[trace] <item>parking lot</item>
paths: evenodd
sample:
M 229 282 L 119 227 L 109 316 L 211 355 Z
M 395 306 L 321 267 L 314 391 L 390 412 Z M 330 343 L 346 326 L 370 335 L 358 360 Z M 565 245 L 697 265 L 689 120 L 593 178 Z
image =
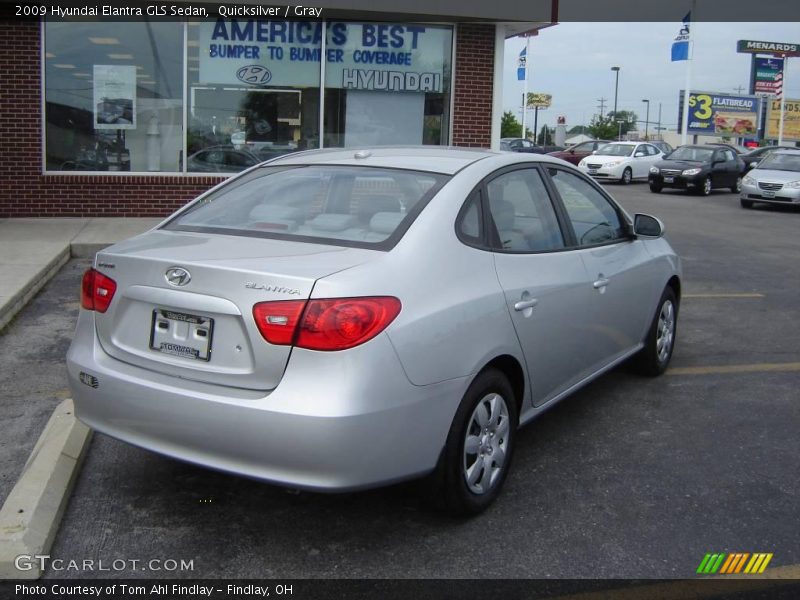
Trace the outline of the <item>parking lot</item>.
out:
M 718 190 L 706 198 L 674 192 L 652 194 L 645 184 L 607 186 L 628 211 L 660 216 L 684 266 L 683 298 L 678 325 L 678 341 L 670 371 L 659 379 L 645 379 L 619 367 L 552 409 L 521 432 L 510 477 L 498 502 L 483 515 L 461 522 L 428 510 L 414 482 L 374 491 L 342 495 L 297 494 L 257 482 L 210 471 L 161 457 L 96 433 L 50 555 L 66 559 L 193 559 L 194 571 L 153 573 L 130 569 L 106 574 L 47 570 L 45 577 L 115 576 L 220 577 L 641 578 L 690 577 L 707 552 L 771 552 L 774 566 L 800 564 L 798 457 L 800 453 L 800 343 L 800 236 L 800 211 L 784 207 L 743 210 L 736 195 Z M 28 425 L 6 436 L 0 499 L 5 497 L 55 402 L 65 397 L 64 355 L 76 314 L 80 276 L 87 262 L 71 261 L 0 337 L 0 350 L 10 361 L 1 378 L 10 399 L 0 415 Z

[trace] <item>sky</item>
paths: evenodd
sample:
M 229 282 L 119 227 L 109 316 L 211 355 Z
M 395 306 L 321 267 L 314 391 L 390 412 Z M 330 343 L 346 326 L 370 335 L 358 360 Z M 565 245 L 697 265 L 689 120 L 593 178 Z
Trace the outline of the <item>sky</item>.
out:
M 613 109 L 615 76 L 611 66 L 620 66 L 618 110 L 633 110 L 643 122 L 646 116 L 646 105 L 641 99 L 650 99 L 650 128 L 658 119 L 659 102 L 662 108 L 662 125 L 673 130 L 677 127 L 679 91 L 684 87 L 687 61 L 670 61 L 671 44 L 682 24 L 676 23 L 561 23 L 540 31 L 530 42 L 528 91 L 553 94 L 553 105 L 539 113 L 538 126 L 555 126 L 557 116 L 566 116 L 568 130 L 577 125 L 588 125 L 594 115 L 599 113 L 599 98 L 606 97 L 605 112 Z M 691 89 L 721 93 L 736 93 L 739 86 L 747 93 L 750 70 L 750 55 L 736 53 L 736 42 L 740 39 L 800 43 L 799 23 L 723 23 L 701 22 L 693 24 L 694 55 Z M 520 121 L 523 81 L 517 81 L 517 59 L 526 42 L 523 38 L 510 38 L 505 45 L 503 100 L 504 110 L 512 110 Z M 800 98 L 800 57 L 789 59 L 784 92 L 787 98 Z M 533 129 L 533 110 L 528 111 L 528 128 Z

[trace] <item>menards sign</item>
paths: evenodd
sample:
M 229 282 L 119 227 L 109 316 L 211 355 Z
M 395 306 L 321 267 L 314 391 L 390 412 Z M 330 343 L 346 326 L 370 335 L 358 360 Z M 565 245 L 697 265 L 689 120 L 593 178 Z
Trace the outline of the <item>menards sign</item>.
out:
M 748 40 L 739 40 L 737 43 L 737 52 L 741 53 L 764 54 L 769 54 L 781 56 L 800 56 L 800 44 L 794 43 L 783 43 Z

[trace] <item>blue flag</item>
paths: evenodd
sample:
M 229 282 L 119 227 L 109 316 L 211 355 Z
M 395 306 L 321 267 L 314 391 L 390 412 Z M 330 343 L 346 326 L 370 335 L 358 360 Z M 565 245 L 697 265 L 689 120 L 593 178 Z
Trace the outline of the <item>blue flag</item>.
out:
M 526 74 L 527 49 L 525 46 L 519 54 L 518 68 L 517 72 L 518 80 L 521 81 L 525 80 Z
M 682 26 L 672 45 L 671 54 L 671 61 L 679 61 L 688 60 L 689 56 L 690 22 L 691 11 L 684 16 Z

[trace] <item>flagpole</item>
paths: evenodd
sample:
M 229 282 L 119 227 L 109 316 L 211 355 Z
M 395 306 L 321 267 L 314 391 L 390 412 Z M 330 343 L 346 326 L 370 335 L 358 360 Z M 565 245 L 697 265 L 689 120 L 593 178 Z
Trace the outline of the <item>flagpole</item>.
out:
M 696 2 L 693 0 L 690 12 L 688 48 L 689 55 L 687 60 L 686 75 L 684 90 L 683 110 L 682 117 L 682 126 L 681 145 L 687 145 L 688 129 L 689 101 L 691 82 L 693 55 L 693 33 L 696 27 L 697 20 L 696 13 Z
M 786 82 L 786 78 L 788 70 L 788 56 L 784 56 L 783 64 L 782 85 L 780 103 L 779 131 L 778 142 L 778 146 L 783 145 L 784 121 L 785 101 L 785 93 L 788 88 Z
M 530 46 L 529 44 L 530 36 L 526 36 L 525 64 L 524 71 L 524 78 L 522 110 L 522 132 L 521 137 L 526 140 L 526 121 L 527 105 L 528 83 L 528 71 L 530 59 Z

